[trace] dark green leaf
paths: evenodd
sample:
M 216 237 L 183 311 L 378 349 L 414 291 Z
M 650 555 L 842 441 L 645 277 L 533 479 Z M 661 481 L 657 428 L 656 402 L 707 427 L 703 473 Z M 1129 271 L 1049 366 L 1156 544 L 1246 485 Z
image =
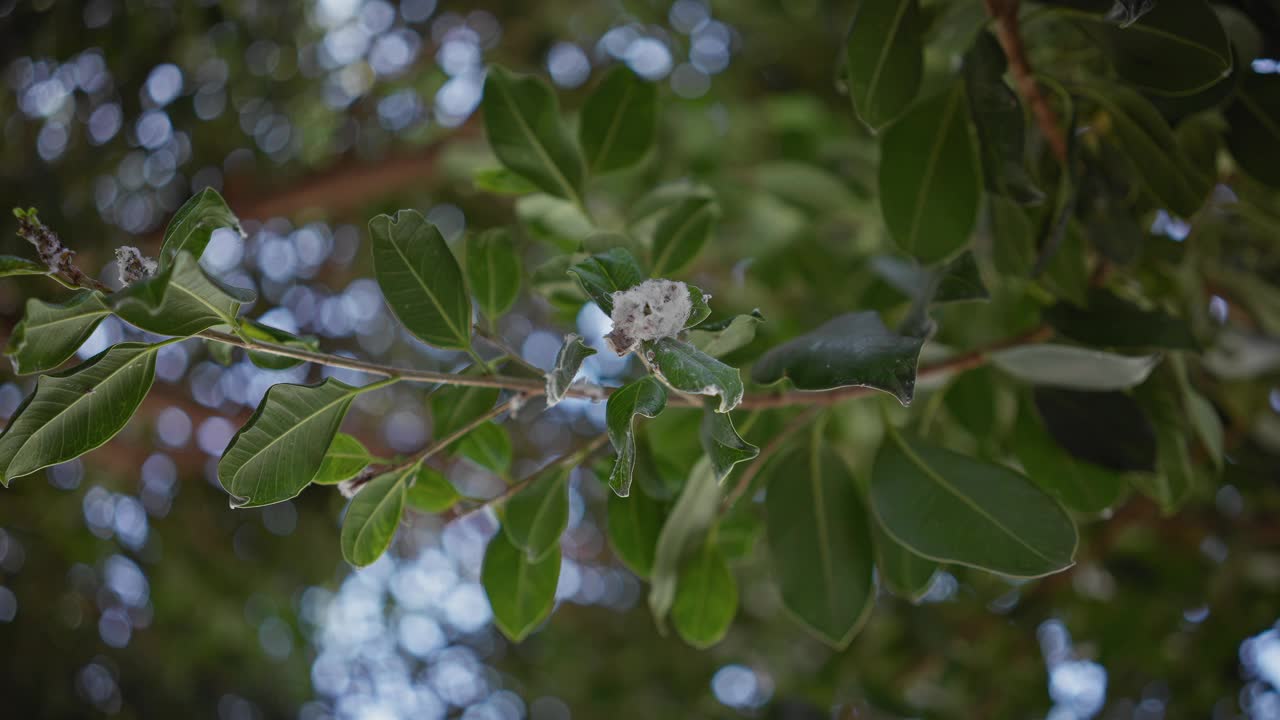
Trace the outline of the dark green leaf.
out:
M 407 503 L 418 511 L 430 514 L 443 512 L 453 507 L 462 498 L 454 487 L 439 471 L 424 466 L 418 470 L 414 481 L 407 491 Z
M 1210 459 L 1220 469 L 1223 465 L 1225 440 L 1223 423 L 1212 403 L 1202 395 L 1188 386 L 1184 391 L 1184 401 L 1191 424 Z
M 885 133 L 882 145 L 879 180 L 881 210 L 890 234 L 898 246 L 925 264 L 942 260 L 966 246 L 977 217 L 982 181 L 963 85 L 957 82 L 947 91 L 921 102 Z
M 852 24 L 845 45 L 849 88 L 855 111 L 860 119 L 873 131 L 878 131 L 898 117 L 913 101 L 919 89 L 923 72 L 923 25 L 917 0 L 865 0 L 856 4 Z
M 938 563 L 915 554 L 884 531 L 879 522 L 871 522 L 874 539 L 875 559 L 881 582 L 894 594 L 913 603 L 919 601 L 928 592 L 933 577 L 938 568 Z
M 923 343 L 923 339 L 902 336 L 889 331 L 876 313 L 868 311 L 838 316 L 817 329 L 770 350 L 753 366 L 752 377 L 755 382 L 767 385 L 788 377 L 800 390 L 823 390 L 852 385 L 866 386 L 891 393 L 904 405 L 910 404 L 913 396 L 918 356 Z
M 374 274 L 388 305 L 402 324 L 423 341 L 442 348 L 465 349 L 470 347 L 472 310 L 471 302 L 456 260 L 438 229 L 415 210 L 400 210 L 395 217 L 380 215 L 370 221 Z
M 693 346 L 712 357 L 722 357 L 749 344 L 754 340 L 758 326 L 764 321 L 764 317 L 757 309 L 748 314 L 733 316 L 727 322 L 714 324 L 703 324 L 690 330 L 688 340 Z
M 494 622 L 506 637 L 515 642 L 520 642 L 548 617 L 555 603 L 555 594 L 561 568 L 561 555 L 559 551 L 548 552 L 544 558 L 534 561 L 512 543 L 505 533 L 497 532 L 491 540 L 486 550 L 481 572 L 481 580 L 494 615 Z
M 703 537 L 715 520 L 720 500 L 719 488 L 709 461 L 703 458 L 695 464 L 684 487 L 663 524 L 655 550 L 648 601 L 651 612 L 660 629 L 665 628 L 665 619 L 676 598 L 679 571 L 682 560 L 690 548 Z
M 650 376 L 645 376 L 616 390 L 609 396 L 606 406 L 606 419 L 610 441 L 618 455 L 609 479 L 609 485 L 619 497 L 627 497 L 630 493 L 631 482 L 636 463 L 637 449 L 633 423 L 636 415 L 654 418 L 666 408 L 667 392 L 661 384 Z
M 1071 346 L 1046 343 L 1020 346 L 994 352 L 989 355 L 991 362 L 1002 370 L 1021 380 L 1039 385 L 1080 390 L 1122 390 L 1139 384 L 1145 380 L 1162 358 L 1158 355 L 1128 356 Z
M 685 642 L 697 648 L 706 648 L 717 644 L 727 632 L 737 611 L 738 599 L 737 584 L 716 542 L 710 537 L 681 563 L 675 599 L 671 611 L 672 623 L 676 631 Z
M 549 245 L 559 251 L 569 253 L 580 251 L 587 238 L 598 231 L 581 207 L 567 200 L 541 193 L 520 197 L 516 203 L 516 214 L 521 225 L 531 237 Z
M 1095 288 L 1090 291 L 1087 309 L 1065 302 L 1060 302 L 1045 311 L 1044 317 L 1062 335 L 1085 344 L 1118 348 L 1156 347 L 1168 349 L 1195 350 L 1199 347 L 1187 322 L 1160 311 L 1144 310 L 1105 289 Z
M 720 397 L 717 412 L 728 413 L 742 400 L 744 389 L 739 370 L 724 364 L 685 342 L 671 338 L 663 338 L 655 341 L 646 341 L 642 346 L 657 377 L 675 390 L 685 393 Z
M 996 396 L 994 390 L 994 372 L 988 367 L 984 366 L 961 373 L 946 388 L 943 400 L 948 412 L 971 434 L 978 438 L 988 438 L 996 431 Z
M 372 564 L 389 548 L 399 524 L 404 508 L 406 496 L 406 486 L 411 475 L 411 470 L 399 470 L 376 477 L 361 488 L 350 502 L 343 521 L 341 533 L 341 547 L 344 558 L 352 565 L 362 567 Z
M 873 258 L 870 267 L 884 280 L 910 298 L 929 303 L 947 303 L 989 299 L 990 295 L 984 283 L 972 252 L 965 252 L 943 265 L 932 269 L 922 268 L 912 261 L 886 255 Z
M 942 562 L 964 565 L 1016 577 L 1035 577 L 1058 572 L 1072 565 L 1078 537 L 1072 520 L 1055 500 L 1022 475 L 1004 467 L 985 463 L 891 433 L 876 458 L 871 485 L 872 506 L 885 531 L 915 554 Z
M 319 350 L 318 340 L 314 337 L 299 337 L 287 332 L 256 321 L 241 318 L 240 329 L 243 334 L 254 340 L 284 346 L 298 350 L 314 352 Z M 294 367 L 304 361 L 293 358 L 264 352 L 248 351 L 247 356 L 255 366 L 272 370 L 280 370 Z
M 1161 424 L 1157 429 L 1159 453 L 1154 473 L 1135 476 L 1135 484 L 1138 489 L 1157 502 L 1166 514 L 1172 514 L 1187 500 L 1194 488 L 1196 481 L 1195 471 L 1191 463 L 1187 438 L 1178 428 L 1170 424 Z
M 1273 187 L 1280 187 L 1280 75 L 1273 74 L 1247 74 L 1234 102 L 1226 110 L 1226 118 L 1229 126 L 1226 141 L 1236 163 L 1253 178 Z
M 1073 456 L 1090 463 L 1119 472 L 1149 470 L 1153 468 L 1156 452 L 1152 426 L 1142 408 L 1129 396 L 1119 392 L 1082 392 L 1062 389 L 1038 388 L 1034 391 L 1035 406 L 1049 433 L 1061 447 Z
M 1007 65 L 1004 54 L 994 36 L 987 31 L 977 36 L 973 47 L 965 57 L 963 71 L 965 88 L 979 142 L 985 186 L 991 192 L 998 193 L 1019 204 L 1031 204 L 1043 200 L 1043 193 L 1035 186 L 1028 173 L 1025 162 L 1025 117 L 1017 96 L 1003 80 Z
M 553 470 L 545 473 L 507 501 L 502 527 L 513 544 L 522 549 L 532 561 L 544 558 L 548 552 L 559 552 L 559 538 L 567 527 L 569 514 L 568 482 L 570 474 L 568 470 Z
M 466 269 L 472 292 L 475 296 L 482 312 L 492 320 L 499 317 L 512 307 L 519 293 L 522 270 L 521 262 L 508 230 L 499 228 L 489 230 L 467 239 L 466 247 L 467 253 Z
M 145 397 L 153 382 L 156 352 L 163 344 L 120 343 L 102 352 L 78 366 L 63 372 L 41 376 L 34 391 L 14 413 L 0 439 L 0 469 L 5 487 L 14 478 L 25 476 L 43 468 L 70 460 L 104 444 L 122 430 Z
M 498 388 L 452 385 L 438 388 L 431 396 L 431 403 L 433 422 L 433 434 L 438 439 L 452 434 L 491 410 L 498 399 L 500 392 Z
M 1004 275 L 1028 277 L 1036 263 L 1035 231 L 1026 211 L 1010 199 L 990 193 L 987 197 L 989 205 L 989 231 L 992 261 L 998 271 Z
M 330 378 L 317 385 L 276 384 L 269 389 L 253 415 L 231 440 L 218 463 L 218 477 L 224 489 L 231 494 L 233 507 L 252 507 L 285 501 L 298 495 L 316 475 L 351 403 L 365 388 L 353 387 Z
M 750 557 L 764 529 L 764 523 L 748 509 L 744 511 L 746 504 L 742 503 L 735 507 L 738 508 L 728 516 L 720 520 L 716 529 L 715 537 L 721 551 L 727 560 L 732 561 Z
M 652 243 L 652 276 L 661 278 L 673 276 L 691 263 L 711 236 L 720 215 L 719 204 L 712 198 L 693 196 L 682 201 L 666 214 L 654 230 Z
M 244 233 L 237 218 L 220 195 L 211 188 L 207 188 L 188 199 L 174 214 L 165 231 L 159 262 L 161 271 L 172 265 L 182 251 L 190 253 L 195 260 L 199 261 L 215 230 L 228 226 L 243 237 Z
M 771 464 L 765 505 L 769 548 L 775 576 L 785 607 L 805 626 L 834 648 L 846 647 L 874 606 L 873 559 L 868 515 L 861 503 L 852 473 L 832 450 L 823 450 L 816 439 L 811 444 Z
M 581 193 L 585 170 L 581 153 L 561 121 L 556 97 L 552 89 L 539 78 L 514 74 L 499 66 L 490 66 L 485 83 L 482 106 L 487 135 L 493 152 L 506 167 L 528 179 L 545 192 L 564 198 L 581 206 Z
M 1091 458 L 1105 458 L 1104 453 L 1130 452 L 1123 444 L 1139 431 L 1120 426 L 1091 412 L 1083 413 L 1063 402 L 1064 391 L 1041 389 L 1035 394 L 1039 404 L 1046 408 L 1045 418 L 1052 418 L 1053 434 L 1047 429 L 1035 407 L 1027 403 L 1021 410 L 1013 438 L 1017 458 L 1029 477 L 1068 508 L 1081 513 L 1099 513 L 1116 504 L 1124 495 L 1125 481 L 1115 470 L 1075 456 L 1067 447 L 1083 448 Z M 1098 423 L 1100 430 L 1095 431 L 1094 426 L 1076 427 L 1066 424 L 1081 419 L 1082 414 L 1086 423 Z M 1106 430 L 1120 430 L 1121 436 L 1105 437 Z M 1098 446 L 1085 445 L 1091 440 L 1099 441 Z
M 478 426 L 466 434 L 458 443 L 458 453 L 480 466 L 498 475 L 505 475 L 510 468 L 513 452 L 512 444 L 506 428 L 490 421 Z
M 643 159 L 654 142 L 657 125 L 657 94 L 655 85 L 641 79 L 622 64 L 610 71 L 588 98 L 582 108 L 579 129 L 579 138 L 588 168 L 595 173 L 604 173 L 632 166 Z
M 704 411 L 700 429 L 700 438 L 702 446 L 709 457 L 718 482 L 723 481 L 736 464 L 753 459 L 759 455 L 760 449 L 740 437 L 733 424 L 730 414 L 715 412 L 709 407 Z
M 571 333 L 565 337 L 564 343 L 557 354 L 554 367 L 546 375 L 546 388 L 547 406 L 552 407 L 563 399 L 585 359 L 597 353 L 595 349 L 588 347 L 577 334 Z
M 48 267 L 41 263 L 16 256 L 0 255 L 0 277 L 5 277 L 35 275 L 47 275 L 50 271 Z
M 11 357 L 15 372 L 22 375 L 54 369 L 70 358 L 111 311 L 104 301 L 104 296 L 96 291 L 85 290 L 77 293 L 62 304 L 53 304 L 34 298 L 27 299 L 24 317 L 14 328 L 4 352 Z
M 325 454 L 322 462 L 311 482 L 320 485 L 335 485 L 356 476 L 368 465 L 375 460 L 358 439 L 344 433 L 337 433 Z
M 611 493 L 607 501 L 607 514 L 608 534 L 611 546 L 622 562 L 639 577 L 648 578 L 652 570 L 657 542 L 667 510 L 662 502 L 649 497 L 645 492 L 636 492 L 625 498 Z
M 219 324 L 235 325 L 237 315 L 242 305 L 253 302 L 257 296 L 252 291 L 231 287 L 211 277 L 201 268 L 193 255 L 183 251 L 155 276 L 136 283 L 110 296 L 108 300 L 119 317 L 141 329 L 161 335 L 184 337 L 192 335 Z
M 645 277 L 637 262 L 626 249 L 616 248 L 605 252 L 596 254 L 571 266 L 567 272 L 576 276 L 583 289 L 605 314 L 611 314 L 613 309 L 612 293 L 630 289 L 644 281 Z

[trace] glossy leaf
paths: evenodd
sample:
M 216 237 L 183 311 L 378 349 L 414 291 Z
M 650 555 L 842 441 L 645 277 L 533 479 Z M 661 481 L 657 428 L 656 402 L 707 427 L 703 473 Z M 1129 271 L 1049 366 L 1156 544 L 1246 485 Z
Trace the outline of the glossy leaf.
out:
M 401 470 L 376 477 L 359 490 L 349 504 L 343 521 L 340 539 L 343 556 L 350 564 L 363 568 L 373 563 L 389 548 L 397 529 L 404 509 L 407 483 L 412 474 L 410 470 Z
M 1035 408 L 1028 404 L 1023 407 L 1014 430 L 1013 439 L 1017 457 L 1028 476 L 1070 510 L 1083 513 L 1099 513 L 1114 505 L 1123 497 L 1126 485 L 1124 478 L 1114 470 L 1074 456 L 1045 427 Z M 1097 437 L 1102 434 L 1090 427 L 1078 428 L 1063 428 L 1062 423 L 1067 419 L 1058 414 L 1051 414 L 1055 428 L 1074 446 L 1076 435 L 1067 435 L 1066 432 L 1079 432 Z M 1091 413 L 1086 422 L 1098 422 L 1112 429 L 1114 424 Z M 1124 441 L 1103 440 L 1113 447 Z M 1133 433 L 1126 429 L 1125 436 Z M 1048 391 L 1056 394 L 1064 391 Z
M 657 542 L 665 517 L 666 509 L 663 503 L 650 497 L 645 492 L 636 492 L 627 497 L 610 494 L 607 501 L 607 524 L 610 544 L 618 558 L 633 572 L 641 578 L 648 578 L 652 570 Z
M 277 345 L 281 345 L 298 350 L 314 352 L 319 350 L 318 340 L 314 337 L 303 338 L 277 328 L 252 320 L 242 318 L 240 322 L 240 331 L 251 339 Z M 301 364 L 303 360 L 259 351 L 248 351 L 247 356 L 255 366 L 272 370 L 287 369 Z
M 406 493 L 406 499 L 410 507 L 422 512 L 430 514 L 443 512 L 455 506 L 461 498 L 454 486 L 437 470 L 424 466 L 419 468 L 413 481 Z
M 851 27 L 845 43 L 849 90 L 857 116 L 873 131 L 879 131 L 903 113 L 915 98 L 923 76 L 923 24 L 917 0 L 867 0 L 856 4 Z
M 611 443 L 618 455 L 609 477 L 609 485 L 617 496 L 626 498 L 629 494 L 636 462 L 637 448 L 634 427 L 634 418 L 639 415 L 653 419 L 666 408 L 667 390 L 651 376 L 644 376 L 616 390 L 609 396 L 606 406 L 606 422 Z
M 886 132 L 882 144 L 879 180 L 880 202 L 883 218 L 891 236 L 898 246 L 925 264 L 942 260 L 966 246 L 976 221 L 982 181 L 975 142 L 969 125 L 968 104 L 962 84 L 956 83 L 949 90 L 921 102 Z
M 656 375 L 671 388 L 685 393 L 720 397 L 717 412 L 728 413 L 742 401 L 744 389 L 739 370 L 724 364 L 687 343 L 673 338 L 664 338 L 654 341 L 646 341 L 643 346 Z
M 875 312 L 868 311 L 841 315 L 812 331 L 770 350 L 752 368 L 752 380 L 767 385 L 788 378 L 800 390 L 823 390 L 853 385 L 870 387 L 893 394 L 903 405 L 909 404 L 913 397 L 918 356 L 923 343 L 921 338 L 902 336 L 888 330 Z
M 822 449 L 816 441 L 771 464 L 765 505 L 768 543 L 774 573 L 785 607 L 805 626 L 831 647 L 842 648 L 848 645 L 874 605 L 873 558 L 868 514 L 861 503 L 852 473 L 834 451 Z
M 1043 195 L 1030 178 L 1025 161 L 1025 130 L 1027 121 L 1017 95 L 1003 80 L 1007 65 L 1004 53 L 995 37 L 989 32 L 981 32 L 976 38 L 973 46 L 964 58 L 963 79 L 978 140 L 986 188 L 1021 204 L 1035 203 L 1043 199 Z
M 1087 309 L 1067 302 L 1060 302 L 1045 311 L 1044 317 L 1060 334 L 1084 344 L 1117 348 L 1156 347 L 1168 349 L 1196 350 L 1199 346 L 1185 321 L 1157 310 L 1145 310 L 1119 297 L 1107 290 L 1094 288 L 1089 292 Z
M 39 275 L 46 275 L 50 272 L 49 268 L 42 263 L 19 257 L 7 255 L 0 255 L 0 277 L 5 277 Z
M 136 283 L 108 297 L 109 302 L 118 316 L 138 328 L 162 335 L 186 337 L 220 324 L 234 325 L 241 306 L 257 299 L 255 292 L 229 286 L 209 276 L 190 253 L 184 251 L 172 260 L 169 266 L 153 277 Z
M 478 465 L 500 476 L 507 473 L 511 464 L 513 452 L 511 440 L 505 427 L 490 421 L 478 426 L 466 434 L 458 443 L 458 453 Z
M 554 367 L 546 375 L 546 390 L 547 406 L 551 407 L 559 403 L 565 396 L 585 359 L 597 353 L 595 349 L 587 346 L 577 334 L 571 333 L 565 337 L 564 342 L 556 357 Z
M 545 473 L 507 501 L 503 522 L 503 529 L 513 544 L 524 551 L 531 560 L 544 558 L 548 552 L 559 551 L 559 538 L 567 527 L 569 515 L 568 483 L 570 474 L 568 470 L 556 470 Z
M 1039 385 L 1080 390 L 1122 390 L 1139 384 L 1145 380 L 1161 359 L 1159 355 L 1128 356 L 1071 346 L 1046 343 L 1022 346 L 996 351 L 989 355 L 991 362 L 1000 369 L 1021 380 Z
M 619 65 L 609 72 L 587 99 L 582 108 L 579 126 L 579 139 L 588 168 L 595 173 L 604 173 L 629 167 L 641 161 L 647 154 L 654 142 L 657 126 L 657 92 L 655 84 L 641 79 L 624 65 Z
M 522 271 L 522 265 L 509 232 L 505 229 L 493 229 L 468 238 L 466 242 L 466 268 L 471 290 L 477 301 L 482 312 L 491 320 L 498 318 L 512 307 L 519 294 Z
M 875 514 L 885 531 L 915 554 L 941 562 L 959 564 L 1016 577 L 1036 577 L 1060 571 L 1073 565 L 1077 539 L 1074 523 L 1058 503 L 1026 477 L 1008 468 L 983 462 L 891 433 L 879 452 L 874 465 L 870 493 Z
M 27 299 L 24 317 L 13 329 L 4 352 L 10 357 L 16 373 L 22 375 L 55 369 L 72 356 L 111 311 L 104 301 L 104 296 L 96 291 L 79 291 L 62 304 L 52 304 L 36 298 Z
M 652 242 L 652 277 L 671 277 L 687 267 L 695 258 L 710 238 L 720 215 L 719 204 L 712 198 L 693 196 L 682 201 L 666 214 L 654 230 Z
M 200 259 L 214 232 L 222 227 L 229 227 L 243 237 L 244 233 L 238 219 L 218 192 L 210 188 L 206 188 L 186 201 L 174 214 L 165 231 L 159 262 L 162 271 L 174 263 L 182 252 L 188 252 L 196 261 Z
M 730 414 L 715 412 L 709 407 L 704 411 L 699 433 L 702 446 L 710 460 L 718 482 L 722 482 L 738 463 L 751 460 L 759 455 L 761 449 L 742 439 L 734 427 Z
M 709 538 L 683 561 L 678 577 L 676 595 L 671 611 L 672 626 L 685 642 L 697 648 L 711 647 L 721 641 L 731 625 L 738 607 L 738 591 L 736 582 L 717 543 Z
M 529 180 L 545 192 L 581 204 L 581 193 L 585 170 L 581 153 L 561 120 L 555 94 L 545 81 L 535 77 L 514 74 L 501 67 L 491 66 L 488 70 L 484 88 L 482 106 L 487 136 L 493 152 L 506 167 Z
M 320 485 L 334 485 L 354 477 L 375 460 L 357 438 L 344 433 L 337 433 L 325 454 L 322 462 L 311 482 Z
M 1234 102 L 1225 110 L 1229 128 L 1226 137 L 1226 142 L 1234 160 L 1244 171 L 1257 180 L 1273 187 L 1280 187 L 1280 75 L 1273 74 L 1247 74 Z
M 655 549 L 648 602 L 652 614 L 660 629 L 665 627 L 665 619 L 676 598 L 679 572 L 684 556 L 703 536 L 715 520 L 720 499 L 720 491 L 709 461 L 703 458 L 695 464 L 680 494 L 663 524 Z
M 253 415 L 232 439 L 218 463 L 218 477 L 223 488 L 232 496 L 233 507 L 254 507 L 288 500 L 300 493 L 316 475 L 351 403 L 364 388 L 350 386 L 333 379 L 328 379 L 317 385 L 276 384 L 269 389 Z
M 498 388 L 455 385 L 448 385 L 438 389 L 431 395 L 431 404 L 433 423 L 433 436 L 438 439 L 451 435 L 479 417 L 490 411 L 497 401 L 500 393 Z
M 6 487 L 15 478 L 27 475 L 49 466 L 68 461 L 104 444 L 124 428 L 145 397 L 154 379 L 156 353 L 161 345 L 122 343 L 105 350 L 76 367 L 63 372 L 40 376 L 33 391 L 13 414 L 0 438 L 0 479 Z
M 561 555 L 557 548 L 537 561 L 530 560 L 528 555 L 514 545 L 505 533 L 499 531 L 491 539 L 486 550 L 481 571 L 481 582 L 487 594 L 496 625 L 507 638 L 514 642 L 520 642 L 549 616 L 554 605 L 561 564 Z
M 878 521 L 873 521 L 871 525 L 874 538 L 875 561 L 880 581 L 894 594 L 913 603 L 921 600 L 930 588 L 932 579 L 938 568 L 937 562 L 915 554 L 883 530 Z
M 471 301 L 456 260 L 438 229 L 416 210 L 401 210 L 393 217 L 385 215 L 376 216 L 369 224 L 375 277 L 389 307 L 402 324 L 423 341 L 442 348 L 465 349 L 470 347 L 472 310 Z
M 644 281 L 645 277 L 637 262 L 626 249 L 616 248 L 605 252 L 596 254 L 577 263 L 570 267 L 568 272 L 576 277 L 585 292 L 600 308 L 606 315 L 611 314 L 613 309 L 612 293 L 630 289 Z
M 691 329 L 688 335 L 688 342 L 709 356 L 718 358 L 729 354 L 751 343 L 755 338 L 758 326 L 764 321 L 764 317 L 757 309 L 753 313 L 734 316 L 724 322 L 713 324 L 704 323 Z

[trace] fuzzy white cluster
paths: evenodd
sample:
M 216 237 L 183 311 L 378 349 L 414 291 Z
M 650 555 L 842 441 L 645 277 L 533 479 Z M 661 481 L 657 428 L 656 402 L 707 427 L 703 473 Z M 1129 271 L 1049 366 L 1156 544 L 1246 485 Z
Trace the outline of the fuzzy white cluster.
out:
M 121 246 L 115 250 L 119 279 L 122 285 L 129 285 L 140 280 L 153 276 L 158 268 L 157 260 L 144 256 L 138 248 L 130 246 Z
M 642 341 L 675 336 L 682 330 L 692 310 L 687 284 L 680 282 L 662 279 L 650 279 L 628 290 L 612 293 L 614 306 L 611 315 L 613 330 L 605 337 L 612 350 L 620 356 L 632 351 Z

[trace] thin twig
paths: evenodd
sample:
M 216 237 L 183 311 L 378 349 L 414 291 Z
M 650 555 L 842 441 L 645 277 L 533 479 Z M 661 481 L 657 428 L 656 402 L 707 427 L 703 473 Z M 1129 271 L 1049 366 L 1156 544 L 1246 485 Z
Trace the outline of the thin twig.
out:
M 546 371 L 525 360 L 520 353 L 507 344 L 501 337 L 480 325 L 476 323 L 474 330 L 477 336 L 496 349 L 506 354 L 507 357 L 533 373 L 540 375 L 544 375 Z
M 721 512 L 728 512 L 750 488 L 754 479 L 762 470 L 772 456 L 784 445 L 787 440 L 819 414 L 822 408 L 818 406 L 812 406 L 803 411 L 790 420 L 788 424 L 767 443 L 760 453 L 743 472 L 738 482 L 722 503 Z
M 529 396 L 523 395 L 516 395 L 508 400 L 497 405 L 487 412 L 469 421 L 455 431 L 436 441 L 404 461 L 380 470 L 377 474 L 383 474 L 406 468 L 413 465 L 426 460 L 445 449 L 481 425 L 509 410 L 514 406 L 527 400 Z
M 566 454 L 544 465 L 510 486 L 501 493 L 457 514 L 454 519 L 463 519 L 483 510 L 483 509 L 503 503 L 524 489 L 547 472 L 564 466 L 580 464 L 607 441 L 608 435 L 601 434 L 577 450 Z
M 1019 94 L 1030 108 L 1045 139 L 1055 157 L 1065 165 L 1068 160 L 1068 145 L 1066 137 L 1052 109 L 1036 82 L 1021 34 L 1019 23 L 1019 0 L 985 0 L 986 12 L 995 22 L 995 33 L 1006 57 Z

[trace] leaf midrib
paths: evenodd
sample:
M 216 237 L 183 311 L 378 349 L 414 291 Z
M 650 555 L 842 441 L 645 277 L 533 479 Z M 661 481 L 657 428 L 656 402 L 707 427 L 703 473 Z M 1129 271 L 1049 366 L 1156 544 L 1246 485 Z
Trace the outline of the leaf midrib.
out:
M 919 186 L 910 230 L 908 234 L 906 246 L 914 251 L 917 247 L 916 242 L 925 204 L 932 195 L 932 188 L 936 167 L 941 154 L 942 147 L 950 133 L 950 124 L 955 111 L 955 106 L 960 96 L 960 89 L 958 85 L 951 92 L 939 126 L 939 131 L 932 146 L 922 181 Z
M 627 81 L 623 96 L 617 105 L 617 111 L 609 125 L 604 138 L 592 166 L 593 169 L 598 169 L 608 157 L 618 129 L 625 114 L 626 108 L 633 90 L 633 84 Z
M 357 394 L 362 388 L 352 388 L 345 391 L 342 396 L 322 406 L 315 411 L 297 421 L 292 427 L 272 439 L 243 461 L 232 476 L 232 484 L 236 484 L 238 480 L 252 461 L 262 456 L 273 446 L 301 428 L 307 423 L 326 412 L 334 406 L 348 400 Z M 261 488 L 262 479 L 260 476 L 258 482 L 253 489 L 255 495 Z M 265 416 L 265 411 L 259 419 Z
M 871 101 L 880 80 L 880 77 L 891 48 L 892 48 L 909 3 L 915 0 L 899 0 L 898 9 L 890 26 L 886 41 L 882 47 L 864 96 L 864 102 L 867 108 L 867 115 L 873 115 Z
M 529 125 L 515 102 L 507 86 L 508 78 L 503 78 L 500 84 L 504 91 L 498 94 L 507 106 L 522 132 L 540 157 L 552 171 L 556 179 L 566 192 L 566 197 L 577 205 L 583 204 L 576 191 L 569 182 L 567 177 L 551 157 Z
M 423 290 L 461 346 L 466 347 L 468 338 L 462 334 L 424 279 L 410 261 L 408 257 L 396 242 L 393 231 L 396 223 L 388 218 L 387 223 L 387 242 L 393 248 L 407 270 L 414 278 Z M 425 227 L 425 222 L 421 227 Z
M 367 535 L 370 531 L 374 520 L 384 508 L 384 504 L 398 493 L 403 494 L 401 484 L 408 473 L 406 472 L 399 476 L 384 495 L 376 501 L 372 509 L 357 529 L 356 537 L 353 541 L 352 553 L 358 556 L 366 541 Z

